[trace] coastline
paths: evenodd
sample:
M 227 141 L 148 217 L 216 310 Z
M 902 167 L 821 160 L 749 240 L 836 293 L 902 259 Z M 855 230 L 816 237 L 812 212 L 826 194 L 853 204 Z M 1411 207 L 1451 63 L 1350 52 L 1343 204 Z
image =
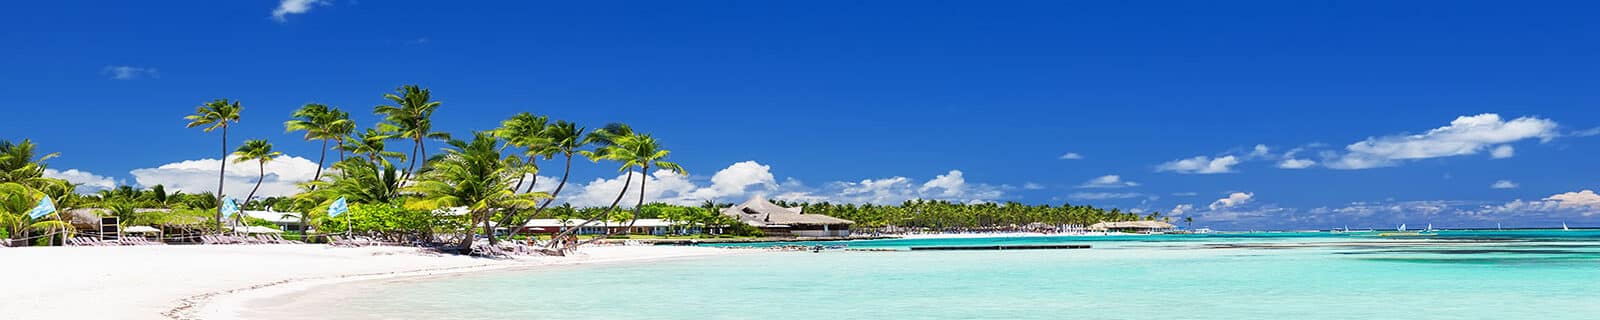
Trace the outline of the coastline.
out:
M 10 315 L 23 319 L 54 318 L 69 315 L 74 318 L 153 319 L 237 319 L 248 302 L 258 299 L 286 295 L 321 286 L 345 282 L 532 268 L 544 266 L 634 262 L 734 254 L 739 250 L 697 247 L 641 246 L 607 246 L 584 248 L 576 255 L 564 257 L 525 257 L 494 259 L 432 254 L 411 247 L 378 247 L 338 248 L 316 245 L 247 245 L 239 246 L 155 246 L 12 248 L 0 250 L 0 261 L 29 263 L 9 266 L 7 275 L 0 279 L 7 287 L 0 291 L 0 307 Z

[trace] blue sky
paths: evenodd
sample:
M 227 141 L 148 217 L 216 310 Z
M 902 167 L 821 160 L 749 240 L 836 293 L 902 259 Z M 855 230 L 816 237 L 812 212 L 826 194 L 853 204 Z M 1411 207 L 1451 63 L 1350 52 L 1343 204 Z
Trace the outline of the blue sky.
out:
M 897 202 L 910 198 L 1037 203 L 1083 203 L 1194 216 L 1198 224 L 1237 229 L 1427 224 L 1470 226 L 1600 225 L 1600 196 L 1582 191 L 1596 189 L 1600 86 L 1600 27 L 1592 22 L 1593 5 L 1580 2 L 1509 6 L 1501 2 L 1263 1 L 1168 3 L 1021 1 L 1008 3 L 899 1 L 782 3 L 722 1 L 544 3 L 397 1 L 183 1 L 123 3 L 52 1 L 14 4 L 0 16 L 0 92 L 6 97 L 0 137 L 33 140 L 63 156 L 51 162 L 53 173 L 95 187 L 162 183 L 194 191 L 210 191 L 218 137 L 183 127 L 182 117 L 210 98 L 239 99 L 246 109 L 233 139 L 266 138 L 290 155 L 315 160 L 317 145 L 283 132 L 281 122 L 299 105 L 316 101 L 350 110 L 364 128 L 377 120 L 368 111 L 399 84 L 422 84 L 445 104 L 436 117 L 439 129 L 459 134 L 488 128 L 516 112 L 526 111 L 595 126 L 618 120 L 659 136 L 690 171 L 689 177 L 658 176 L 660 201 L 739 200 L 755 195 L 850 202 Z M 613 165 L 581 163 L 575 172 L 573 202 L 588 203 L 620 185 Z M 266 190 L 283 193 L 313 162 L 287 160 L 274 168 Z M 230 176 L 229 192 L 249 188 L 254 171 Z

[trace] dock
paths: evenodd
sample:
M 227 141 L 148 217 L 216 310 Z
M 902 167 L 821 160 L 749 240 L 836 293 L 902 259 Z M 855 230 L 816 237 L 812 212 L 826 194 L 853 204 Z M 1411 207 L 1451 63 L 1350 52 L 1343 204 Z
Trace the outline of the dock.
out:
M 1091 249 L 1090 245 L 1067 244 L 1065 245 L 1001 245 L 979 246 L 940 246 L 918 247 L 909 247 L 913 251 L 961 251 L 984 250 L 1037 250 L 1060 249 Z

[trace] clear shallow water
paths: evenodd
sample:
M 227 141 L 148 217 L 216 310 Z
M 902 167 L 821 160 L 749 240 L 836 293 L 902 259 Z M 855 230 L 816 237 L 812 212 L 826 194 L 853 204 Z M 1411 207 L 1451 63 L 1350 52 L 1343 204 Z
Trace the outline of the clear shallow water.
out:
M 860 241 L 845 243 L 852 248 L 902 248 L 910 246 L 947 245 L 1085 243 L 1094 249 L 1021 251 L 769 253 L 637 264 L 585 266 L 340 285 L 299 296 L 260 302 L 254 316 L 280 318 L 391 319 L 752 319 L 872 318 L 893 319 L 1178 319 L 1594 319 L 1600 316 L 1600 231 L 1514 231 L 1506 232 L 1445 232 L 1429 238 L 1392 239 L 1365 235 L 1296 234 L 1192 235 Z

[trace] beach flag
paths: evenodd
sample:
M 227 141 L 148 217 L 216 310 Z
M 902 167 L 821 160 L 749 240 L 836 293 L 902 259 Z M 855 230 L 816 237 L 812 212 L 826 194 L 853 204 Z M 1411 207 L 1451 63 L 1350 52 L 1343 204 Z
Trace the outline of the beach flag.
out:
M 235 199 L 229 197 L 225 197 L 221 206 L 221 213 L 226 217 L 230 217 L 234 214 L 239 212 L 239 209 Z
M 345 197 L 341 197 L 336 200 L 332 203 L 328 209 L 328 215 L 331 217 L 335 217 L 348 211 L 348 206 Z
M 28 212 L 29 218 L 37 219 L 54 212 L 57 210 L 52 200 L 47 194 L 37 205 Z

